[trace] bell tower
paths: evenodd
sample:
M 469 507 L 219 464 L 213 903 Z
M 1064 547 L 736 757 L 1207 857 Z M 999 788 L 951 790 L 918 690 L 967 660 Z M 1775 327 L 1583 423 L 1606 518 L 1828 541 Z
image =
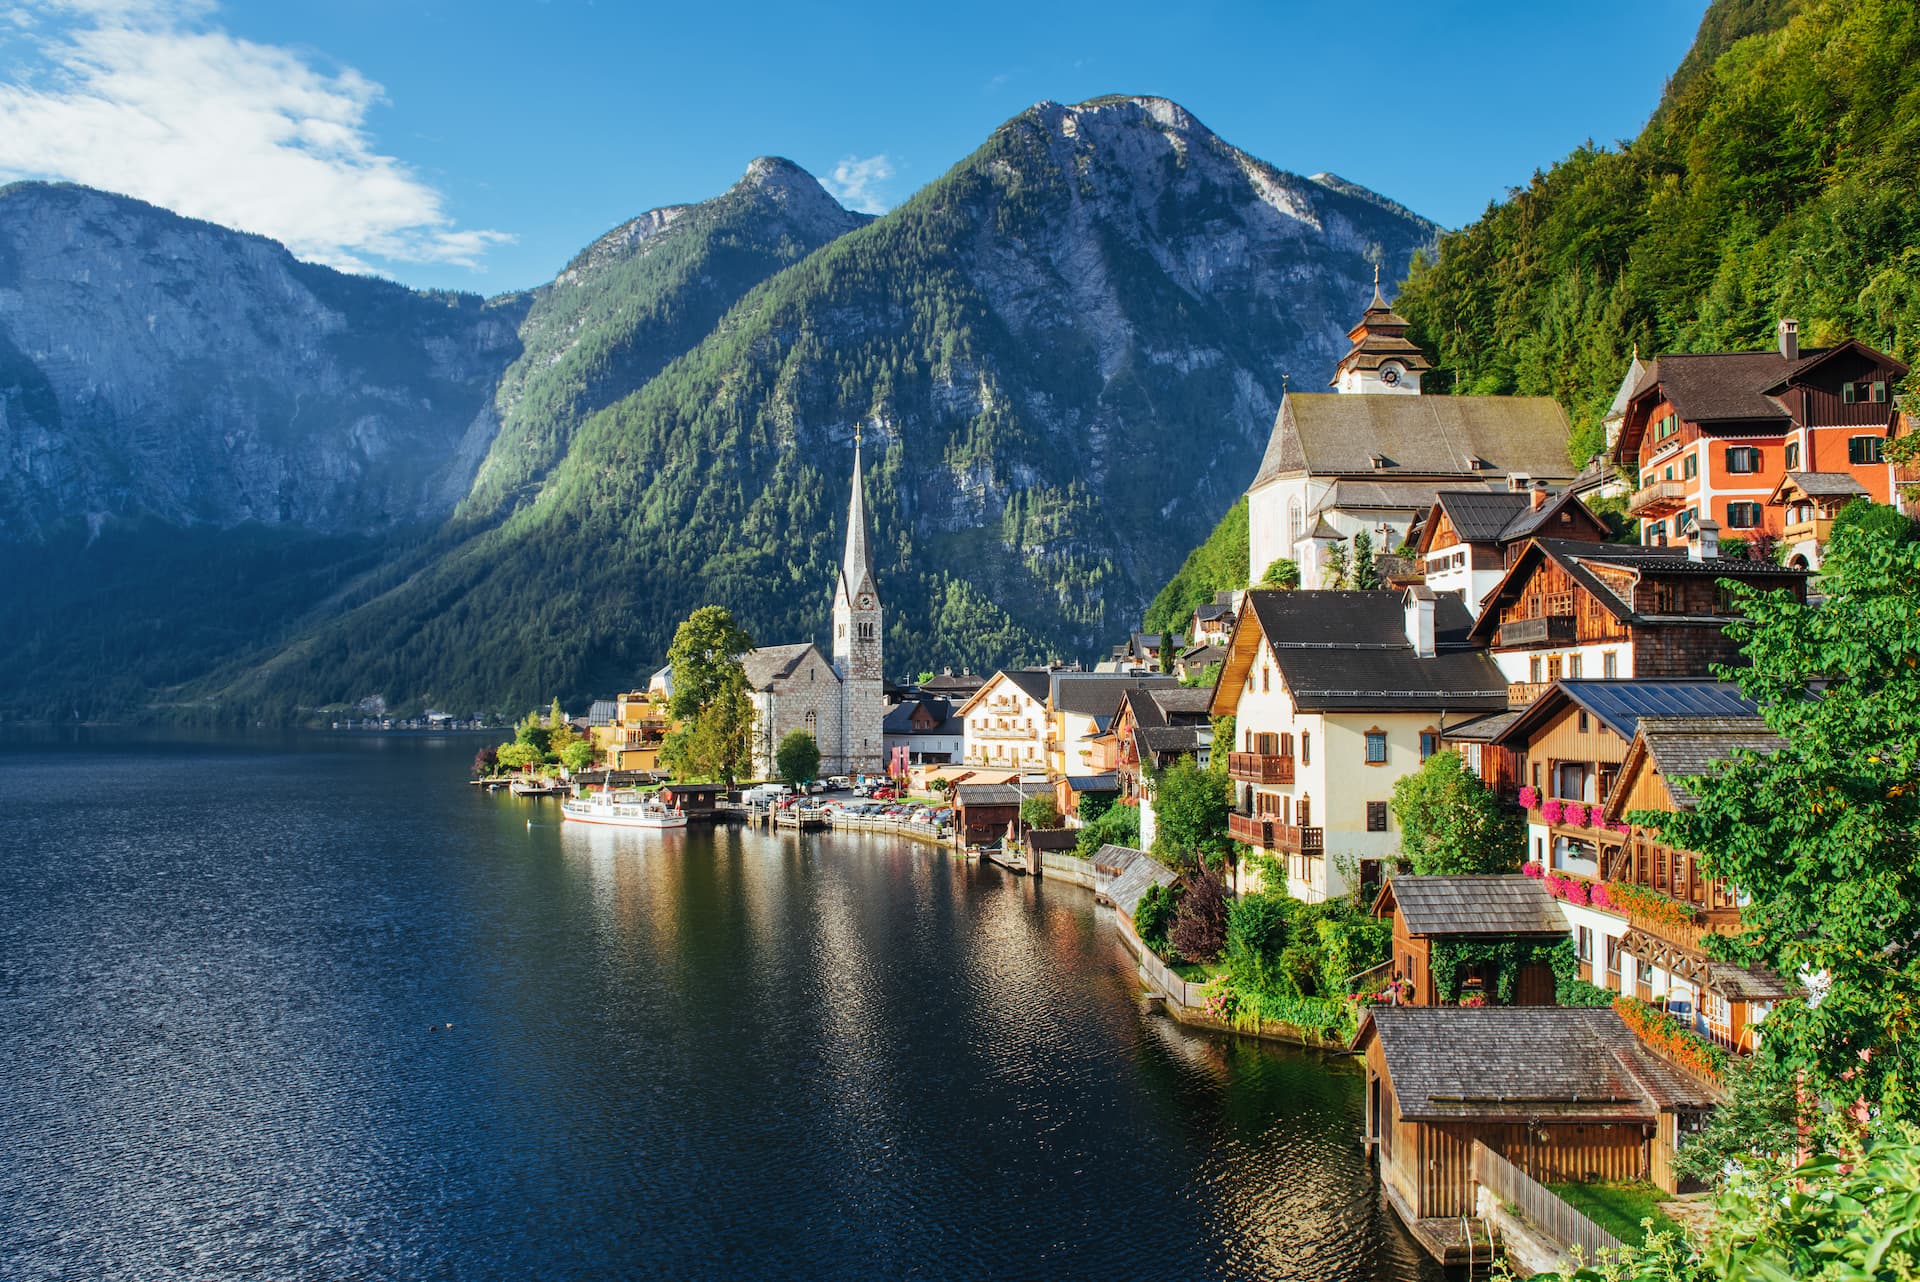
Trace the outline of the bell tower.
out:
M 1352 347 L 1339 363 L 1331 383 L 1341 393 L 1386 394 L 1419 394 L 1421 375 L 1431 368 L 1420 349 L 1405 336 L 1410 323 L 1395 313 L 1383 297 L 1379 282 L 1379 267 L 1375 265 L 1373 298 L 1357 325 L 1348 334 Z
M 833 658 L 842 678 L 841 756 L 845 769 L 875 773 L 884 767 L 883 723 L 884 715 L 883 664 L 883 616 L 869 548 L 861 459 L 861 432 L 856 424 L 853 472 L 845 547 L 833 603 Z

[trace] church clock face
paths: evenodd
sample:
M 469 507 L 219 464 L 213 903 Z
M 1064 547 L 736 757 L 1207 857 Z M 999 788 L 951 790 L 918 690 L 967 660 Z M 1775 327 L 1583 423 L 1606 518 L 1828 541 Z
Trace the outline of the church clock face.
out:
M 858 599 L 858 607 L 863 610 L 872 608 L 872 597 L 867 594 L 862 594 Z
M 1397 385 L 1401 374 L 1396 366 L 1388 365 L 1381 368 L 1379 376 L 1382 382 L 1389 386 Z

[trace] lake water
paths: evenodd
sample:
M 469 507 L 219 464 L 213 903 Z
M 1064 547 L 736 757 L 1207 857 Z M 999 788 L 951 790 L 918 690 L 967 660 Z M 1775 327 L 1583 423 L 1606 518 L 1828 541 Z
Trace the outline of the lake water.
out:
M 1145 1009 L 1090 893 L 956 862 L 931 848 L 877 836 L 563 830 L 554 804 L 483 796 L 463 784 L 474 739 L 376 736 L 148 740 L 109 731 L 0 748 L 0 1274 L 7 1278 L 402 1279 L 1081 1277 L 1372 1279 L 1431 1276 L 1385 1206 L 1359 1146 L 1361 1084 L 1351 1065 L 1284 1048 L 1196 1035 Z

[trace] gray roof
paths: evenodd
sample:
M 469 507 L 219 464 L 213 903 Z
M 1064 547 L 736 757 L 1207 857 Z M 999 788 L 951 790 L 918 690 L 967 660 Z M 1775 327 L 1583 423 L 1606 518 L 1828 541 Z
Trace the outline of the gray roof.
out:
M 1785 476 L 1809 497 L 1830 498 L 1864 496 L 1867 492 L 1852 475 L 1847 473 L 1788 471 Z
M 1315 503 L 1313 511 L 1318 513 L 1336 510 L 1426 513 L 1437 499 L 1439 483 L 1416 480 L 1363 480 L 1343 479 L 1333 482 Z
M 1677 805 L 1690 809 L 1696 800 L 1680 783 L 1682 779 L 1706 774 L 1716 762 L 1730 759 L 1737 751 L 1746 750 L 1764 754 L 1779 750 L 1785 742 L 1769 730 L 1760 716 L 1693 717 L 1641 717 L 1638 731 Z
M 1604 528 L 1604 524 L 1588 510 L 1572 489 L 1568 488 L 1545 502 L 1537 511 L 1530 506 L 1514 517 L 1498 536 L 1500 543 L 1511 543 L 1533 535 L 1551 522 L 1556 522 L 1566 515 L 1569 524 L 1577 508 L 1579 514 L 1584 514 L 1593 525 Z
M 1402 875 L 1392 878 L 1381 899 L 1392 898 L 1413 936 L 1566 935 L 1570 925 L 1557 903 L 1538 880 L 1518 874 L 1504 875 Z
M 1172 885 L 1178 878 L 1174 872 L 1147 853 L 1136 849 L 1108 844 L 1096 851 L 1093 861 L 1097 867 L 1113 868 L 1118 870 L 1105 892 L 1117 912 L 1124 912 L 1130 919 L 1137 908 L 1140 899 L 1151 885 Z
M 604 726 L 611 725 L 617 713 L 617 705 L 614 700 L 593 700 L 587 715 L 587 721 L 590 726 Z
M 954 790 L 956 806 L 985 806 L 1018 805 L 1028 797 L 1045 790 L 1040 787 L 1027 787 L 1010 783 L 991 784 L 959 784 Z
M 956 705 L 946 697 L 923 695 L 903 699 L 887 711 L 883 723 L 883 734 L 902 736 L 917 734 L 952 736 L 964 733 L 964 723 L 956 716 Z M 912 718 L 915 711 L 924 707 L 936 723 L 931 729 L 917 730 L 912 727 Z
M 1049 705 L 1055 710 L 1102 718 L 1109 717 L 1118 709 L 1123 694 L 1128 690 L 1177 685 L 1177 678 L 1169 674 L 1147 674 L 1061 672 L 1052 674 Z
M 1208 603 L 1195 607 L 1193 617 L 1197 620 L 1202 622 L 1232 617 L 1233 611 L 1230 605 L 1217 603 Z
M 1524 708 L 1484 715 L 1456 725 L 1447 726 L 1442 733 L 1443 740 L 1449 742 L 1490 742 L 1524 712 Z
M 1790 371 L 1790 364 L 1778 350 L 1662 355 L 1653 360 L 1634 395 L 1640 395 L 1657 384 L 1680 418 L 1692 422 L 1743 420 L 1788 420 L 1788 411 L 1777 401 L 1765 394 L 1765 389 L 1784 378 Z
M 1605 417 L 1609 419 L 1623 418 L 1631 397 L 1644 378 L 1645 366 L 1640 360 L 1636 351 L 1634 355 Z
M 1489 1007 L 1478 1009 L 1403 1006 L 1372 1008 L 1366 1016 L 1358 1041 L 1377 1035 L 1401 1116 L 1409 1120 L 1654 1120 L 1664 1107 L 1703 1107 L 1716 1101 L 1713 1091 L 1648 1050 L 1611 1008 Z
M 1201 723 L 1207 722 L 1212 700 L 1212 691 L 1206 688 L 1173 686 L 1149 688 L 1146 692 L 1149 701 L 1163 714 L 1170 718 L 1183 715 L 1197 716 Z
M 1289 393 L 1284 397 L 1254 486 L 1288 473 L 1385 479 L 1396 476 L 1485 478 L 1519 472 L 1550 479 L 1568 479 L 1574 473 L 1565 456 L 1570 424 L 1554 398 L 1383 394 Z
M 1730 1000 L 1758 1001 L 1783 999 L 1791 995 L 1792 989 L 1777 974 L 1760 967 L 1745 967 L 1725 962 L 1708 961 L 1707 965 L 1708 983 L 1715 991 Z
M 791 674 L 808 652 L 818 649 L 810 641 L 783 645 L 760 647 L 743 655 L 741 661 L 750 689 L 767 690 L 775 681 Z
M 1437 594 L 1435 615 L 1436 655 L 1422 659 L 1406 638 L 1404 609 L 1400 592 L 1252 590 L 1249 605 L 1297 706 L 1305 710 L 1331 711 L 1377 708 L 1499 712 L 1507 707 L 1507 680 L 1485 652 L 1466 648 L 1461 642 L 1471 619 L 1453 594 Z
M 1530 494 L 1518 491 L 1477 488 L 1473 489 L 1443 489 L 1436 491 L 1436 501 L 1464 543 L 1485 543 L 1496 541 L 1507 526 L 1531 509 Z
M 1001 669 L 995 673 L 994 677 L 1003 677 L 1032 699 L 1043 704 L 1047 701 L 1051 674 L 1049 669 Z M 993 679 L 989 678 L 979 689 L 984 689 Z

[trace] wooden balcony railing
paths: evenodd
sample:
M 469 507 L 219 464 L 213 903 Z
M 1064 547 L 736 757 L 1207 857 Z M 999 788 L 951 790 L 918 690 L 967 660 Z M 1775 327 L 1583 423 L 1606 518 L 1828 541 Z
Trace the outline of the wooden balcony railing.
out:
M 1238 812 L 1230 812 L 1228 818 L 1228 831 L 1230 838 L 1241 843 L 1269 850 L 1273 849 L 1273 838 L 1276 827 L 1269 816 L 1255 816 L 1242 814 Z
M 1231 779 L 1258 784 L 1279 785 L 1293 784 L 1295 777 L 1295 765 L 1293 756 L 1248 752 L 1231 752 L 1228 759 L 1228 774 Z
M 1273 832 L 1276 845 L 1272 848 L 1285 853 L 1319 856 L 1324 850 L 1324 829 L 1320 827 L 1306 827 L 1294 825 L 1274 825 Z
M 1576 621 L 1574 615 L 1566 614 L 1514 620 L 1502 623 L 1499 628 L 1498 645 L 1505 646 L 1572 644 L 1576 638 Z
M 1511 682 L 1508 687 L 1509 707 L 1517 707 L 1529 705 L 1536 700 L 1551 686 L 1552 682 Z
M 1658 519 L 1678 511 L 1687 506 L 1689 496 L 1688 487 L 1684 482 L 1662 480 L 1641 488 L 1632 495 L 1629 502 L 1629 515 L 1638 518 Z

